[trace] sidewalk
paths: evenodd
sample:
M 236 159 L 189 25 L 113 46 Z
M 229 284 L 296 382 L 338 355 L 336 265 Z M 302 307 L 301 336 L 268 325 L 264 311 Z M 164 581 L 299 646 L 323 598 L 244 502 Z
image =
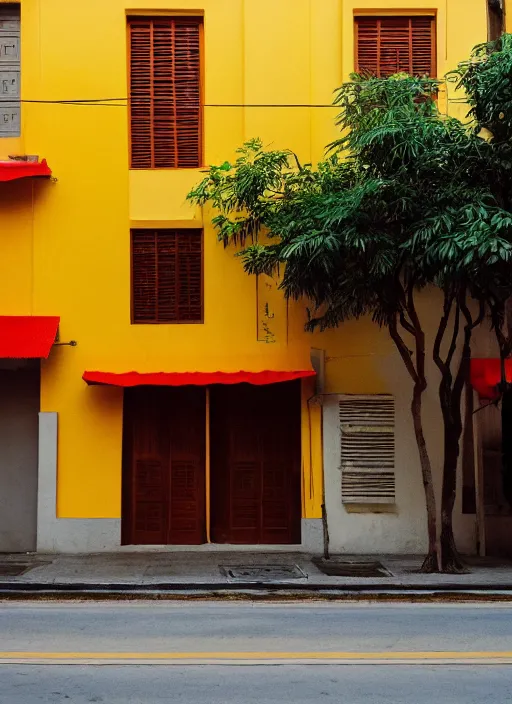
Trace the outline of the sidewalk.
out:
M 346 594 L 418 592 L 465 592 L 512 593 L 512 561 L 468 558 L 468 573 L 461 575 L 426 575 L 418 573 L 422 560 L 421 556 L 332 556 L 328 569 L 339 574 L 330 576 L 319 569 L 313 556 L 300 553 L 215 552 L 207 553 L 177 552 L 123 552 L 76 555 L 13 554 L 0 556 L 0 596 L 43 593 L 135 593 L 148 594 L 156 592 L 189 593 L 235 592 L 338 593 Z

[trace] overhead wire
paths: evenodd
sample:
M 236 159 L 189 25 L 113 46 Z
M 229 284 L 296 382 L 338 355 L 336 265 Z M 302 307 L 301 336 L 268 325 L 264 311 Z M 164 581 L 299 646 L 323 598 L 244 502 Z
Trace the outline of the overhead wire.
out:
M 29 99 L 23 99 L 19 102 L 26 104 L 71 105 L 76 106 L 128 107 L 130 100 L 128 97 L 111 97 L 107 98 L 61 99 L 51 100 Z M 282 104 L 268 103 L 201 103 L 200 108 L 225 108 L 280 109 L 341 109 L 341 106 L 331 103 L 327 104 L 315 103 L 317 104 L 297 103 Z M 139 104 L 146 102 L 151 102 L 152 98 L 138 98 L 132 102 Z M 448 98 L 449 102 L 464 102 L 464 98 Z
M 87 99 L 65 100 L 34 100 L 22 99 L 21 103 L 38 104 L 84 105 L 109 107 L 107 106 L 126 107 L 129 103 L 129 98 L 107 98 L 105 99 Z M 339 108 L 339 106 L 331 104 L 236 104 L 204 103 L 199 107 L 226 108 Z M 139 104 L 147 101 L 138 98 L 135 102 Z M 147 102 L 151 101 L 150 97 Z
M 27 104 L 46 104 L 82 106 L 121 107 L 127 107 L 131 101 L 128 97 L 108 97 L 104 98 L 96 98 L 62 99 L 51 100 L 29 99 L 23 99 L 19 102 Z M 274 108 L 279 109 L 283 108 L 308 109 L 341 109 L 341 106 L 332 103 L 326 104 L 318 103 L 314 104 L 302 103 L 289 103 L 285 104 L 267 103 L 201 103 L 200 108 L 248 108 L 255 109 L 262 108 L 267 109 Z M 146 98 L 140 97 L 132 102 L 139 104 L 153 101 L 151 97 Z M 448 102 L 464 102 L 465 98 L 451 98 Z M 439 81 L 440 85 L 446 83 L 446 81 Z

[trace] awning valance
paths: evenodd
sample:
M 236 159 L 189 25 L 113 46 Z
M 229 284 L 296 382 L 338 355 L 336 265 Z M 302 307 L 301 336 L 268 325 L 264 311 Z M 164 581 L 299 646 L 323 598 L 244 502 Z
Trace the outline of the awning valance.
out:
M 492 358 L 477 358 L 471 360 L 471 367 L 470 378 L 471 384 L 482 399 L 487 399 L 491 400 L 498 397 L 498 391 L 497 387 L 501 380 L 501 363 L 500 359 Z M 512 382 L 512 359 L 507 359 L 505 362 L 506 378 L 507 382 Z
M 18 160 L 0 161 L 0 182 L 6 182 L 24 178 L 39 177 L 50 177 L 52 172 L 44 158 L 41 162 L 36 162 L 24 161 Z
M 0 358 L 17 358 L 21 359 L 34 358 L 47 358 L 56 337 L 60 318 L 56 316 L 0 316 Z
M 114 373 L 94 371 L 86 371 L 83 375 L 83 380 L 90 385 L 108 385 L 122 387 L 149 386 L 184 386 L 188 385 L 205 386 L 216 384 L 232 384 L 247 383 L 255 385 L 265 385 L 315 376 L 315 372 L 311 370 L 295 371 L 267 371 L 256 372 L 169 372 L 147 373 L 130 372 L 126 373 Z

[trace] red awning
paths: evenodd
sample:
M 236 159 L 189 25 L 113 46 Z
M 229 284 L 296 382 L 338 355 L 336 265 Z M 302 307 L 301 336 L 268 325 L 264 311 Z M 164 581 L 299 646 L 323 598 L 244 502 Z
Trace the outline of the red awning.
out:
M 44 158 L 41 162 L 20 161 L 16 160 L 0 161 L 0 182 L 5 182 L 23 178 L 38 177 L 47 177 L 51 176 L 52 172 Z
M 122 387 L 149 386 L 184 386 L 188 385 L 203 386 L 218 384 L 232 384 L 247 383 L 255 385 L 265 385 L 299 379 L 314 376 L 315 372 L 310 370 L 292 371 L 230 372 L 186 372 L 180 373 L 176 372 L 144 373 L 133 372 L 125 373 L 113 373 L 93 371 L 86 371 L 83 375 L 83 380 L 90 385 L 108 385 Z
M 501 364 L 500 359 L 488 358 L 477 359 L 471 359 L 471 365 L 470 380 L 473 387 L 479 394 L 480 398 L 492 400 L 498 397 L 498 392 L 497 387 L 501 380 Z M 507 382 L 512 382 L 512 358 L 505 360 L 506 377 Z
M 0 358 L 47 358 L 56 337 L 60 318 L 55 316 L 0 316 Z

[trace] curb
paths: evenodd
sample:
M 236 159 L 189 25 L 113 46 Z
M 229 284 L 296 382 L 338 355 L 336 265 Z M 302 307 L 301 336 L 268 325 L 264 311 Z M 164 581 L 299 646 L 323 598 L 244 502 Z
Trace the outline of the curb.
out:
M 498 598 L 512 600 L 512 584 L 491 585 L 487 584 L 464 585 L 453 583 L 422 585 L 403 585 L 395 583 L 382 585 L 346 584 L 331 585 L 323 583 L 295 584 L 288 582 L 271 583 L 267 582 L 227 583 L 223 582 L 207 583 L 169 583 L 165 582 L 148 584 L 118 583 L 65 583 L 5 582 L 0 584 L 0 599 L 49 597 L 64 598 L 138 598 L 223 598 L 230 599 L 238 596 L 245 598 L 278 595 L 300 598 L 337 598 L 354 599 L 374 598 L 378 599 L 423 598 L 461 598 L 494 599 Z

